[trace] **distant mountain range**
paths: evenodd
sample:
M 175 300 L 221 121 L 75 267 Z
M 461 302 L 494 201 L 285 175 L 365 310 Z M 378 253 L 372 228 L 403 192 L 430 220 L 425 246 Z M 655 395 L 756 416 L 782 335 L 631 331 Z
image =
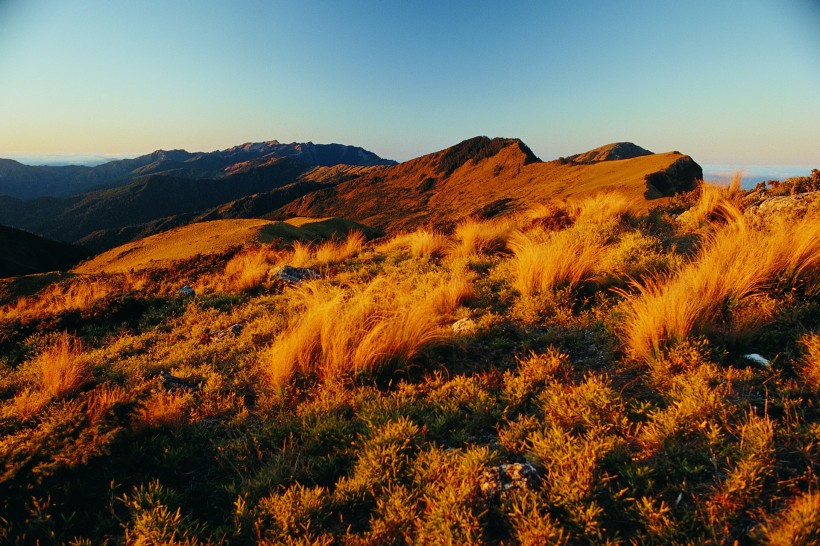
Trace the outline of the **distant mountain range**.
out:
M 160 151 L 134 159 L 115 161 L 96 167 L 28 167 L 6 160 L 0 161 L 0 202 L 0 224 L 23 229 L 52 239 L 80 244 L 97 253 L 133 240 L 196 221 L 238 218 L 284 219 L 291 216 L 342 217 L 390 232 L 426 225 L 446 230 L 467 215 L 492 215 L 546 201 L 615 189 L 649 205 L 652 200 L 692 188 L 703 172 L 691 158 L 676 152 L 654 154 L 631 143 L 617 143 L 559 160 L 543 162 L 519 139 L 476 137 L 446 149 L 399 164 L 354 146 L 305 144 L 251 143 L 211 153 L 190 153 L 182 150 Z
M 396 164 L 360 147 L 335 144 L 293 143 L 284 144 L 274 140 L 269 142 L 249 143 L 219 151 L 190 153 L 184 150 L 160 150 L 136 158 L 111 161 L 94 167 L 78 166 L 31 166 L 7 159 L 0 159 L 0 195 L 26 199 L 41 197 L 66 197 L 91 190 L 124 185 L 135 178 L 160 173 L 181 178 L 198 179 L 220 179 L 239 172 L 265 166 L 282 158 L 291 158 L 302 164 L 317 166 L 332 166 L 340 164 L 368 166 Z

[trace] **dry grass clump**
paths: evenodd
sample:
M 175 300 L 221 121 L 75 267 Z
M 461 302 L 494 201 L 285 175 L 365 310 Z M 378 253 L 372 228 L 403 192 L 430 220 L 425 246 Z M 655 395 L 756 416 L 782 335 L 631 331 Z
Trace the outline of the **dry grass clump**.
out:
M 73 394 L 90 378 L 90 371 L 86 362 L 83 358 L 83 351 L 81 342 L 66 333 L 62 333 L 38 355 L 35 361 L 35 365 L 39 373 L 43 392 L 53 397 L 59 398 Z
M 448 238 L 439 232 L 425 229 L 421 229 L 410 233 L 402 234 L 397 235 L 377 248 L 382 252 L 389 252 L 399 249 L 408 249 L 413 257 L 418 258 L 437 258 L 441 257 L 445 254 L 449 244 Z
M 185 417 L 184 408 L 188 398 L 184 395 L 164 392 L 157 392 L 146 401 L 139 415 L 140 423 L 145 426 L 155 426 L 173 428 L 181 426 L 185 421 Z
M 51 398 L 48 394 L 41 390 L 26 388 L 15 396 L 13 400 L 14 409 L 18 416 L 24 421 L 30 419 L 39 413 L 45 405 L 49 402 Z
M 526 233 L 518 232 L 509 243 L 514 255 L 514 286 L 522 295 L 529 296 L 564 287 L 570 288 L 596 279 L 596 268 L 601 254 L 606 245 L 605 241 L 598 235 L 592 232 L 580 232 L 572 229 L 558 232 L 548 233 L 533 231 Z
M 708 333 L 716 327 L 719 320 L 727 322 L 724 310 L 729 310 L 728 323 L 722 326 L 726 333 L 736 339 L 755 331 L 771 318 L 776 309 L 766 296 L 766 292 L 777 286 L 794 287 L 802 283 L 809 292 L 817 287 L 816 272 L 820 263 L 820 222 L 815 218 L 805 218 L 795 225 L 778 224 L 766 232 L 749 229 L 742 217 L 738 217 L 712 235 L 705 243 L 699 255 L 676 275 L 659 276 L 637 285 L 638 295 L 629 298 L 626 306 L 625 337 L 630 354 L 635 358 L 645 360 L 656 355 L 663 346 L 682 340 L 693 333 Z M 732 316 L 732 308 L 739 311 Z
M 306 286 L 299 291 L 298 303 L 292 314 L 295 322 L 274 341 L 265 358 L 269 376 L 273 385 L 284 385 L 295 372 L 324 379 L 365 372 L 375 372 L 387 366 L 405 364 L 430 344 L 442 341 L 447 337 L 442 322 L 469 293 L 469 281 L 465 278 L 434 279 L 411 283 L 397 283 L 392 279 L 381 277 L 365 286 L 357 286 L 347 289 L 317 284 Z
M 29 319 L 51 314 L 56 314 L 67 311 L 83 311 L 89 309 L 98 301 L 112 294 L 121 292 L 124 288 L 105 278 L 80 278 L 51 285 L 37 295 L 30 297 L 21 297 L 14 303 L 0 309 L 0 321 L 11 319 Z M 144 278 L 135 276 L 134 281 L 144 284 Z
M 299 267 L 326 265 L 341 262 L 359 253 L 365 244 L 365 235 L 359 231 L 351 231 L 343 241 L 330 240 L 315 246 L 308 243 L 297 241 L 292 244 L 292 252 L 287 261 L 290 265 Z
M 53 337 L 51 341 L 35 358 L 31 363 L 34 377 L 37 382 L 36 388 L 26 387 L 14 397 L 13 405 L 16 412 L 21 419 L 26 420 L 37 414 L 52 399 L 70 396 L 76 393 L 91 377 L 90 369 L 84 356 L 81 342 L 67 333 L 62 333 Z
M 568 207 L 571 216 L 575 218 L 576 224 L 591 226 L 600 228 L 618 222 L 634 210 L 635 202 L 619 192 L 605 192 L 588 197 L 576 202 L 571 202 Z
M 813 492 L 807 492 L 796 498 L 774 518 L 760 528 L 760 533 L 763 543 L 775 546 L 808 546 L 820 543 L 820 494 Z
M 739 174 L 735 174 L 729 185 L 714 184 L 702 182 L 699 187 L 699 194 L 697 202 L 684 214 L 679 218 L 682 225 L 691 229 L 695 229 L 706 223 L 725 223 L 734 219 L 744 209 L 743 197 L 745 193 L 741 187 L 741 180 Z
M 808 387 L 816 392 L 820 390 L 820 334 L 814 333 L 803 336 L 800 341 L 805 351 L 803 364 L 797 369 L 801 378 Z
M 244 250 L 230 259 L 225 266 L 224 272 L 216 287 L 218 290 L 243 291 L 258 287 L 265 281 L 271 268 L 283 262 L 285 255 L 269 247 L 255 247 Z
M 478 253 L 492 253 L 504 250 L 514 230 L 514 225 L 509 219 L 498 219 L 482 221 L 473 219 L 467 219 L 459 224 L 455 230 L 456 241 L 451 251 L 452 255 L 460 257 Z

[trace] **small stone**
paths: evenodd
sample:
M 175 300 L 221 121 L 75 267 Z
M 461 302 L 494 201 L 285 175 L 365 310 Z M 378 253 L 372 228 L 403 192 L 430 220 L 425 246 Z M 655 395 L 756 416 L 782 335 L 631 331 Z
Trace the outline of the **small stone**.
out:
M 306 268 L 299 268 L 288 265 L 284 265 L 280 270 L 276 271 L 271 275 L 291 284 L 298 284 L 306 280 L 312 280 L 320 278 L 320 274 L 312 269 Z
M 195 295 L 195 291 L 190 285 L 186 285 L 182 287 L 177 291 L 178 296 L 179 295 L 184 296 L 193 296 Z
M 761 367 L 768 370 L 772 370 L 771 362 L 764 357 L 758 354 L 753 353 L 743 355 L 743 358 L 757 364 Z
M 529 488 L 537 476 L 537 470 L 531 464 L 525 463 L 509 463 L 487 468 L 483 472 L 480 481 L 479 486 L 484 498 L 491 499 L 513 490 Z
M 470 334 L 474 333 L 477 329 L 477 325 L 475 321 L 470 318 L 463 318 L 453 323 L 451 327 L 453 332 L 457 334 Z

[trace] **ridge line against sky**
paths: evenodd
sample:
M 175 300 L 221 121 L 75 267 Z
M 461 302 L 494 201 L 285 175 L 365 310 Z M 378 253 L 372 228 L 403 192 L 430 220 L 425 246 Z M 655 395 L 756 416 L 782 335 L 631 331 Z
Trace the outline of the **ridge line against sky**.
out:
M 62 154 L 135 156 L 161 148 L 212 151 L 245 142 L 263 140 L 333 142 L 361 146 L 389 159 L 405 160 L 438 150 L 477 135 L 520 137 L 540 158 L 550 159 L 618 141 L 631 141 L 654 151 L 680 150 L 705 163 L 819 165 L 820 155 L 820 7 L 813 0 L 722 2 L 508 2 L 471 1 L 395 3 L 371 1 L 332 2 L 180 1 L 105 2 L 100 0 L 0 1 L 0 120 L 0 157 Z

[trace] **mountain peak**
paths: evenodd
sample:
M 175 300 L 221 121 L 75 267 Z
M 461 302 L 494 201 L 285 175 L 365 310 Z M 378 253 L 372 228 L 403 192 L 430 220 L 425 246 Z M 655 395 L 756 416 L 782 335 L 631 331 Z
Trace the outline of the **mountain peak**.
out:
M 576 163 L 592 163 L 602 161 L 629 159 L 642 156 L 651 155 L 654 153 L 630 142 L 618 142 L 605 145 L 583 153 L 567 157 L 566 160 Z
M 510 138 L 490 138 L 486 136 L 477 136 L 461 142 L 440 152 L 441 156 L 438 165 L 438 174 L 445 178 L 451 175 L 455 170 L 468 161 L 474 165 L 484 159 L 495 156 L 502 150 L 509 147 L 516 147 L 523 155 L 522 165 L 541 161 L 535 155 L 520 139 Z

